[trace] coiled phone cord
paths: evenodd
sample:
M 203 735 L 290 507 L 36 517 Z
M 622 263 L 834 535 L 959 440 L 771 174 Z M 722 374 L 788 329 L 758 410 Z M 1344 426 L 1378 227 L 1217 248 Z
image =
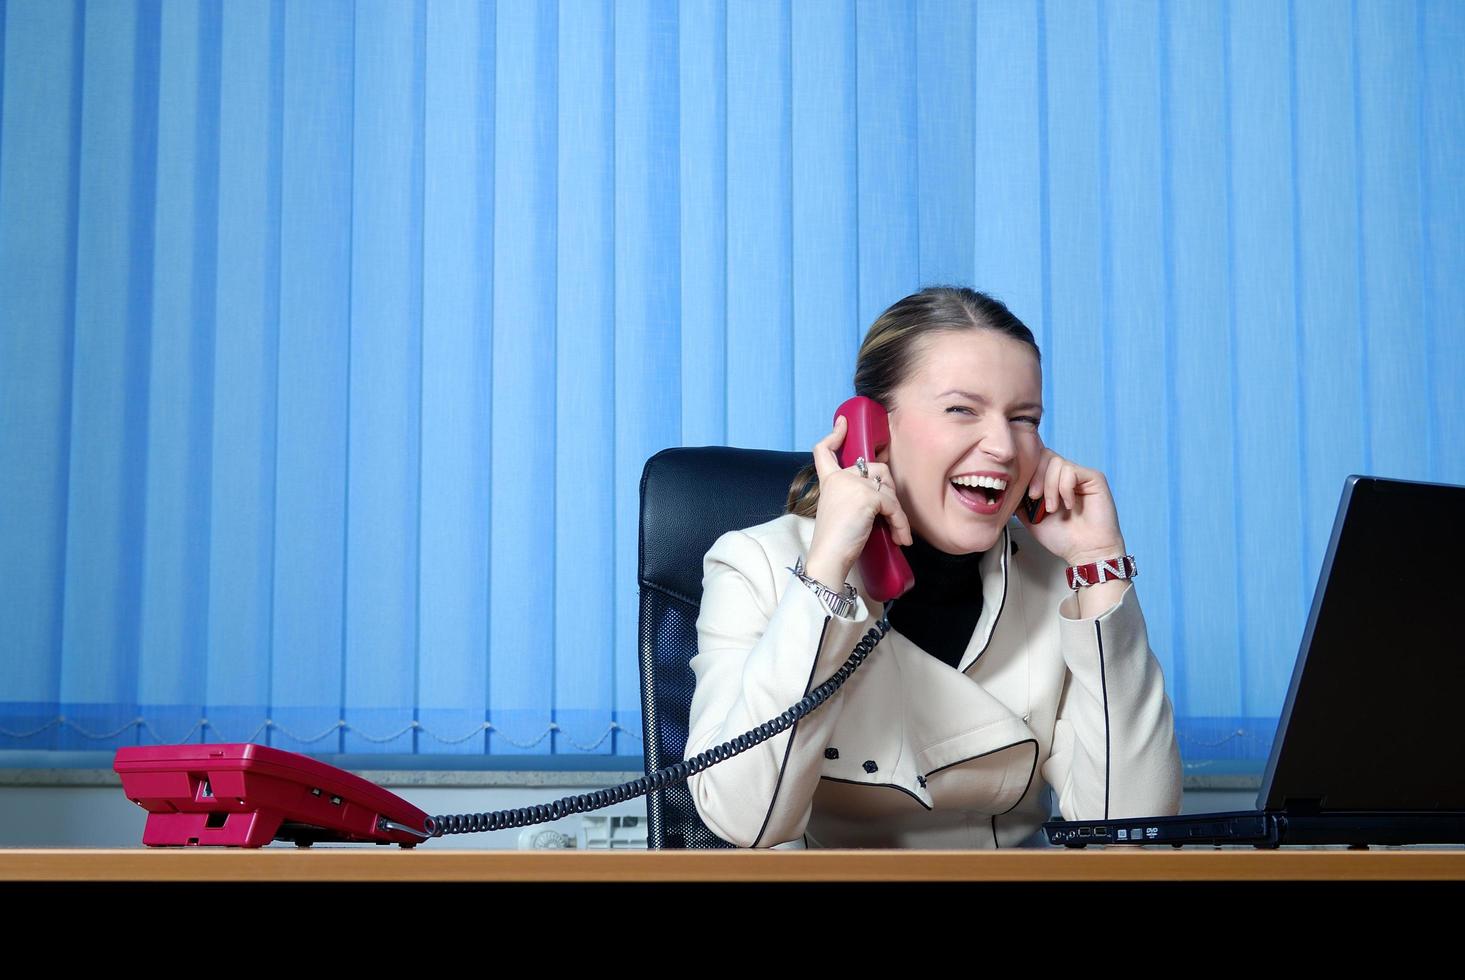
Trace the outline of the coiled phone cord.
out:
M 430 837 L 508 829 L 556 820 L 571 814 L 594 810 L 636 798 L 678 782 L 743 752 L 788 729 L 827 700 L 864 661 L 890 629 L 887 606 L 881 620 L 862 637 L 844 663 L 825 681 L 780 715 L 731 740 L 702 752 L 691 758 L 614 787 L 530 807 L 478 813 L 433 816 L 428 819 L 425 829 Z

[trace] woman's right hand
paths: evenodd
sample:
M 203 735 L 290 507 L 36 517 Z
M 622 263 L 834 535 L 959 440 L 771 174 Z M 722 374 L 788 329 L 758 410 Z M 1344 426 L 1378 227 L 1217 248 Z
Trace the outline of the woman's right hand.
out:
M 809 577 L 837 591 L 843 584 L 865 546 L 877 516 L 886 519 L 896 544 L 909 546 L 913 541 L 909 522 L 901 506 L 887 464 L 867 460 L 867 477 L 862 478 L 856 466 L 841 468 L 837 451 L 844 441 L 849 425 L 842 414 L 835 421 L 834 429 L 812 448 L 819 484 L 819 494 L 814 534 L 805 570 Z

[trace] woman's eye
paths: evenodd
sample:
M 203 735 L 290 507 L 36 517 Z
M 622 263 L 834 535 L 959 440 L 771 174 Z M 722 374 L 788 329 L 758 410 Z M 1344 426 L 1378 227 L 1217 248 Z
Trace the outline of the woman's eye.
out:
M 949 413 L 964 413 L 975 417 L 980 414 L 968 406 L 955 405 L 951 406 L 945 410 Z M 1017 422 L 1026 423 L 1036 428 L 1040 425 L 1040 418 L 1032 416 L 1015 416 L 1012 421 Z

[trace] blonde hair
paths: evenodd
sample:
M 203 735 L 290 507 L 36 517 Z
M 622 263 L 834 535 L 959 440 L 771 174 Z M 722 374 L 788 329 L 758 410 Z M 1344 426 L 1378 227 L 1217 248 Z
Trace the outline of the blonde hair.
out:
M 900 300 L 885 310 L 869 328 L 858 352 L 853 391 L 890 408 L 895 390 L 910 376 L 923 341 L 940 331 L 992 330 L 1029 345 L 1041 364 L 1041 355 L 1031 330 L 1001 302 L 986 294 L 965 287 L 931 286 Z M 784 511 L 811 518 L 817 514 L 819 491 L 816 467 L 812 463 L 801 469 L 791 482 Z

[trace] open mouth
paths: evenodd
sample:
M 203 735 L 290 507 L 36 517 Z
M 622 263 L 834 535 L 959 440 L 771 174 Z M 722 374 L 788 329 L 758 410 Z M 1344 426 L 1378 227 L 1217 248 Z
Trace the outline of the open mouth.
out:
M 960 477 L 950 481 L 953 492 L 968 508 L 984 514 L 994 513 L 999 510 L 1007 492 L 1006 481 L 990 477 Z

